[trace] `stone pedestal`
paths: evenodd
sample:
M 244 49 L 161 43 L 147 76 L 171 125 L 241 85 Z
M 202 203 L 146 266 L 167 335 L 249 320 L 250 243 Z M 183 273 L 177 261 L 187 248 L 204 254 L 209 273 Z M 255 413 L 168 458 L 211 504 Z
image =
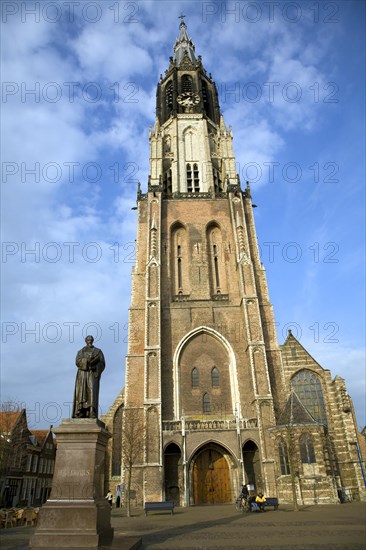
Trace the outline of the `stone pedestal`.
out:
M 104 423 L 96 419 L 68 419 L 62 421 L 60 427 L 54 430 L 57 437 L 57 450 L 55 468 L 50 498 L 40 510 L 38 524 L 35 532 L 30 541 L 30 549 L 35 550 L 73 548 L 93 549 L 106 544 L 111 544 L 113 539 L 113 530 L 110 522 L 111 508 L 104 495 L 104 477 L 106 446 L 111 435 L 105 427 Z

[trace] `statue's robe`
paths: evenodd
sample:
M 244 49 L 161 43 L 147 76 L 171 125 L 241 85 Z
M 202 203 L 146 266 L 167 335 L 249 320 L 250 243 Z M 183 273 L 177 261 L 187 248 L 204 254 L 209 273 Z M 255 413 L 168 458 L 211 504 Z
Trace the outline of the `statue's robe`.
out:
M 105 361 L 104 356 L 101 350 L 93 346 L 85 346 L 77 353 L 76 360 L 76 364 L 78 371 L 76 376 L 74 398 L 72 418 L 98 418 L 98 413 L 99 389 L 100 378 L 105 366 Z

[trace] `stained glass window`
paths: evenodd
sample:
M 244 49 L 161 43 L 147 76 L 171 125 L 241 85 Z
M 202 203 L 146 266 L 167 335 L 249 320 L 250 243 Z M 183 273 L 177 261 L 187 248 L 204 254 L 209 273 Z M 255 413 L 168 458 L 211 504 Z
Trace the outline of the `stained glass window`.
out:
M 318 422 L 325 425 L 327 424 L 327 420 L 323 395 L 321 383 L 316 374 L 308 370 L 302 370 L 293 377 L 291 383 L 291 387 L 297 394 L 302 403 L 314 418 Z

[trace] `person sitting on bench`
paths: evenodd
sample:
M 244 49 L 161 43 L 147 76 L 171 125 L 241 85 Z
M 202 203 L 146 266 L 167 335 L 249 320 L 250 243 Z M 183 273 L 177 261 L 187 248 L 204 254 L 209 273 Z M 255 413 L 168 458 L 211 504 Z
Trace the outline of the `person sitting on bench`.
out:
M 259 510 L 258 504 L 255 501 L 256 496 L 249 496 L 248 500 L 250 507 L 251 511 L 255 511 L 258 512 Z
M 266 499 L 261 491 L 260 493 L 256 496 L 255 503 L 257 504 L 260 511 L 265 511 Z

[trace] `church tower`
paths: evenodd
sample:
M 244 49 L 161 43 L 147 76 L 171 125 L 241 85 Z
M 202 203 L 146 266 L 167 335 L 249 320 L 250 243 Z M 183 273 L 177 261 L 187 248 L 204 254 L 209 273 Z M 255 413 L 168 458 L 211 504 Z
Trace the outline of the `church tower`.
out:
M 355 449 L 350 442 L 357 438 L 351 404 L 345 412 L 338 390 L 345 381 L 331 381 L 330 374 L 317 364 L 291 334 L 281 348 L 277 342 L 273 311 L 268 292 L 265 269 L 260 260 L 249 183 L 243 189 L 236 171 L 232 130 L 227 128 L 221 112 L 215 83 L 197 55 L 182 15 L 179 33 L 169 65 L 157 86 L 155 126 L 150 132 L 150 171 L 147 193 L 137 192 L 138 228 L 135 266 L 133 270 L 125 389 L 111 409 L 110 417 L 119 419 L 112 433 L 122 433 L 122 446 L 127 445 L 128 425 L 139 425 L 139 449 L 132 466 L 132 484 L 137 502 L 169 500 L 183 506 L 233 502 L 242 482 L 253 490 L 286 499 L 295 487 L 303 501 L 313 502 L 315 485 L 318 501 L 333 502 L 337 500 L 337 486 L 362 487 L 362 480 Z M 121 482 L 125 482 L 128 465 L 120 459 L 121 447 L 114 435 L 112 455 L 112 477 L 122 471 Z M 331 422 L 336 436 L 329 438 Z M 347 440 L 347 449 L 336 451 Z M 299 460 L 295 468 L 291 454 Z
M 243 192 L 236 172 L 231 130 L 227 129 L 221 112 L 215 82 L 206 71 L 182 20 L 179 34 L 169 66 L 157 87 L 156 123 L 150 134 L 150 173 L 147 194 L 138 193 L 138 230 L 136 264 L 133 271 L 132 298 L 129 321 L 130 328 L 126 375 L 125 408 L 141 408 L 146 431 L 145 446 L 140 472 L 145 501 L 173 498 L 180 504 L 230 502 L 243 480 L 271 494 L 274 490 L 274 459 L 268 427 L 274 423 L 277 403 L 283 392 L 283 376 L 280 350 L 276 340 L 273 314 L 267 290 L 265 271 L 259 257 L 249 185 Z

